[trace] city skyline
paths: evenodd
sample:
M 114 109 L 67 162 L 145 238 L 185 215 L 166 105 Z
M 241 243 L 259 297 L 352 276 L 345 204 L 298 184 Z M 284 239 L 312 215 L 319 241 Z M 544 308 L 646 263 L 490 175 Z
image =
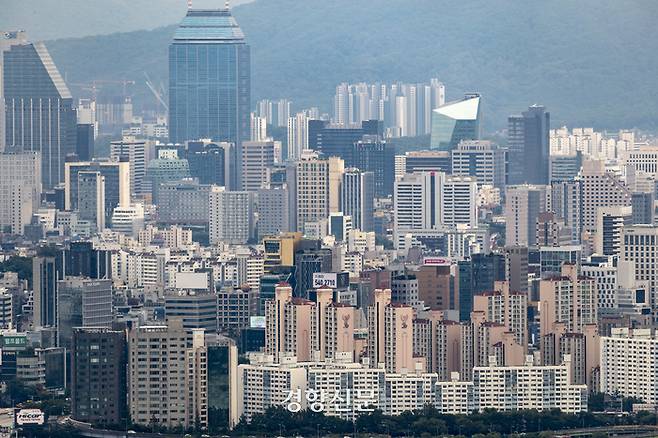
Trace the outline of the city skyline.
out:
M 393 79 L 367 38 L 337 52 L 319 37 L 301 65 L 293 56 L 273 62 L 262 56 L 265 44 L 245 14 L 237 22 L 230 1 L 210 7 L 188 0 L 186 13 L 159 48 L 166 53 L 167 82 L 143 69 L 141 80 L 97 75 L 88 83 L 69 81 L 43 42 L 31 42 L 23 31 L 8 31 L 0 36 L 0 386 L 0 436 L 162 435 L 187 437 L 420 436 L 572 436 L 627 433 L 648 437 L 658 430 L 658 391 L 654 390 L 658 357 L 658 218 L 658 136 L 621 121 L 615 129 L 602 130 L 592 124 L 562 123 L 565 98 L 536 101 L 548 88 L 539 82 L 533 92 L 511 76 L 505 94 L 521 93 L 523 102 L 508 109 L 482 79 L 468 87 L 449 68 L 468 69 L 466 59 L 441 69 L 417 60 L 426 80 Z M 349 52 L 361 46 L 372 52 L 359 58 L 380 77 L 358 82 L 348 73 L 329 80 L 313 57 L 320 52 L 337 66 L 350 63 Z M 307 74 L 295 93 L 261 72 L 300 68 Z M 263 0 L 239 8 L 240 12 L 269 9 Z M 151 54 L 124 50 L 124 56 L 138 63 Z M 376 6 L 371 13 L 389 11 L 383 0 L 366 0 Z M 130 37 L 136 49 L 147 41 L 144 33 Z M 283 27 L 264 26 L 275 40 Z M 422 11 L 424 6 L 409 5 L 404 14 Z M 110 51 L 100 51 L 93 61 L 112 57 Z M 487 121 L 506 119 L 505 130 Z M 150 104 L 138 92 L 143 81 Z M 543 68 L 532 56 L 525 65 Z M 328 108 L 322 93 L 334 93 Z M 377 34 L 381 49 L 391 42 Z M 566 73 L 555 63 L 552 75 Z M 291 48 L 302 41 L 287 39 Z

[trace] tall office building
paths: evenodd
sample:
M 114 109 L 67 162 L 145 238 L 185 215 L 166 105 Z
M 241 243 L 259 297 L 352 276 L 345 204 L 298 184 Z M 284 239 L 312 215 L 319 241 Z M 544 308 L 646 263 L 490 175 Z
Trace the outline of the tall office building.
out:
M 554 212 L 556 216 L 563 219 L 566 227 L 570 229 L 572 234 L 571 237 L 572 243 L 577 244 L 581 242 L 581 237 L 583 229 L 583 183 L 581 179 L 572 180 L 552 181 L 551 186 L 551 193 L 550 200 L 551 206 L 550 210 Z
M 505 257 L 501 254 L 490 254 L 476 253 L 471 256 L 470 260 L 458 261 L 458 297 L 460 321 L 468 321 L 473 310 L 473 299 L 474 295 L 493 290 L 495 282 L 500 281 L 504 281 L 506 277 L 505 267 Z
M 583 228 L 588 231 L 596 233 L 597 215 L 598 209 L 602 207 L 625 206 L 630 206 L 631 202 L 632 192 L 621 179 L 619 175 L 615 174 L 613 170 L 606 169 L 605 162 L 596 160 L 585 160 L 583 164 L 580 176 L 582 183 Z
M 632 225 L 632 208 L 630 207 L 603 207 L 598 209 L 597 216 L 597 223 L 596 232 L 594 238 L 594 250 L 597 255 L 620 256 L 621 250 L 624 227 Z
M 79 160 L 84 161 L 88 161 L 94 158 L 95 134 L 95 125 L 88 123 L 78 123 L 76 127 L 76 148 L 75 152 Z
M 395 181 L 394 205 L 395 209 L 394 226 L 394 242 L 399 245 L 400 239 L 404 238 L 405 233 L 417 231 L 436 230 L 441 227 L 442 188 L 445 180 L 445 174 L 438 172 L 426 173 L 406 174 L 401 181 Z
M 57 325 L 58 282 L 64 278 L 63 265 L 61 254 L 54 256 L 38 256 L 33 258 L 33 288 L 34 292 L 33 301 L 33 325 L 35 328 L 48 326 L 53 327 Z
M 160 185 L 167 182 L 176 181 L 183 179 L 190 178 L 189 160 L 179 157 L 179 152 L 175 149 L 158 150 L 158 158 L 150 161 L 147 167 L 147 177 L 150 185 L 153 203 L 157 205 L 159 201 L 159 195 Z
M 364 172 L 357 169 L 347 169 L 343 175 L 341 205 L 341 210 L 344 214 L 352 217 L 353 228 L 368 232 L 374 229 L 373 221 L 374 205 L 374 174 L 371 172 Z
M 506 151 L 497 145 L 487 141 L 462 141 L 456 148 L 451 151 L 451 171 L 454 176 L 471 176 L 476 178 L 478 186 L 489 185 L 503 189 L 506 183 L 507 163 L 507 156 Z
M 332 259 L 332 253 L 330 249 L 326 248 L 320 248 L 318 243 L 317 247 L 304 249 L 295 252 L 294 263 L 296 270 L 296 282 L 295 295 L 305 298 L 309 297 L 309 291 L 313 289 L 313 273 L 333 272 Z
M 168 182 L 160 184 L 157 209 L 158 213 L 158 222 L 166 224 L 207 225 L 209 218 L 209 197 L 212 186 L 207 184 L 199 184 L 194 180 L 186 179 L 184 180 Z
M 206 290 L 172 290 L 166 292 L 164 296 L 165 306 L 165 312 L 167 321 L 174 319 L 181 319 L 183 323 L 183 328 L 187 330 L 202 328 L 210 332 L 215 332 L 217 329 L 217 318 L 218 302 L 216 293 L 210 293 Z
M 209 184 L 221 186 L 227 186 L 231 189 L 230 180 L 231 174 L 236 172 L 230 172 L 230 166 L 234 164 L 235 158 L 232 158 L 235 149 L 231 143 L 210 143 L 204 144 L 199 142 L 199 147 L 192 148 L 192 144 L 198 142 L 188 142 L 188 159 L 190 174 L 193 178 L 198 178 L 200 184 Z
M 505 206 L 506 228 L 506 244 L 518 246 L 531 246 L 535 245 L 536 239 L 536 222 L 539 214 L 546 211 L 546 187 L 542 186 L 520 185 L 518 186 L 507 186 L 507 198 Z
M 108 328 L 92 327 L 94 328 L 77 328 L 73 331 L 71 374 L 71 402 L 72 418 L 79 421 L 97 424 L 118 426 L 125 423 L 126 415 L 126 392 L 127 388 L 126 371 L 126 337 L 124 331 L 114 331 Z
M 449 175 L 445 179 L 442 189 L 441 221 L 442 225 L 455 227 L 459 225 L 463 225 L 473 229 L 478 226 L 478 210 L 476 201 L 477 191 L 477 183 L 475 177 L 465 176 L 467 177 Z
M 509 176 L 509 184 L 521 184 L 525 183 L 545 185 L 549 183 L 550 151 L 549 135 L 550 125 L 550 115 L 543 106 L 534 105 L 520 115 L 510 116 L 508 122 Z
M 644 281 L 648 283 L 650 292 L 650 302 L 654 311 L 654 321 L 656 318 L 656 309 L 658 306 L 658 266 L 655 262 L 658 257 L 658 227 L 651 225 L 635 225 L 623 227 L 623 236 L 620 261 L 630 262 L 634 265 L 635 271 L 635 280 Z
M 582 165 L 583 157 L 583 153 L 579 151 L 573 155 L 550 155 L 549 180 L 551 183 L 555 181 L 569 181 L 574 179 L 580 171 Z
M 113 296 L 112 281 L 107 279 L 99 280 L 80 277 L 68 277 L 64 280 L 59 280 L 57 287 L 57 323 L 58 345 L 70 349 L 75 327 L 110 327 L 113 320 L 113 309 L 112 300 Z
M 177 143 L 204 138 L 209 138 L 215 141 L 229 141 L 239 146 L 250 137 L 250 49 L 246 42 L 242 31 L 228 9 L 216 10 L 201 10 L 189 9 L 174 35 L 173 41 L 169 48 L 169 124 L 170 140 Z
M 96 162 L 67 162 L 65 165 L 65 210 L 78 210 L 78 204 L 79 176 L 80 172 L 89 171 L 98 172 L 104 177 L 105 191 L 104 197 L 105 201 L 104 210 L 106 221 L 110 220 L 113 210 L 117 207 L 130 207 L 130 164 L 126 161 L 100 161 Z
M 99 232 L 105 228 L 105 178 L 99 171 L 83 171 L 78 173 L 78 219 L 88 221 L 93 229 Z
M 379 138 L 382 134 L 382 126 L 380 121 L 376 120 L 368 120 L 362 122 L 360 127 L 326 126 L 324 122 L 318 124 L 313 121 L 308 121 L 308 144 L 309 148 L 319 151 L 326 157 L 334 156 L 342 158 L 348 167 L 358 167 L 355 161 L 355 143 L 362 140 L 364 136 L 374 136 L 374 140 Z
M 393 194 L 395 165 L 395 148 L 393 144 L 375 136 L 367 135 L 361 140 L 354 143 L 353 166 L 363 171 L 373 172 L 374 176 L 374 188 L 375 196 L 380 198 L 389 196 Z
M 479 140 L 481 133 L 480 122 L 481 124 L 481 96 L 476 93 L 472 94 L 466 94 L 462 100 L 447 103 L 433 110 L 432 115 L 431 144 L 431 148 L 450 151 L 456 147 L 462 140 Z
M 74 276 L 87 277 L 91 279 L 103 279 L 110 278 L 112 273 L 112 255 L 110 251 L 102 249 L 96 249 L 91 241 L 79 241 L 75 242 L 71 242 L 69 248 L 64 251 L 65 276 Z
M 217 245 L 221 243 L 234 244 L 245 244 L 253 237 L 254 227 L 254 193 L 243 191 L 227 191 L 222 187 L 213 186 L 211 190 L 209 198 L 210 205 L 209 210 L 209 234 L 211 245 Z
M 274 165 L 274 142 L 270 140 L 265 141 L 246 141 L 242 143 L 241 154 L 242 175 L 241 178 L 241 189 L 245 191 L 255 192 L 269 184 L 270 178 L 270 172 Z
M 451 151 L 428 150 L 423 151 L 410 151 L 405 153 L 404 165 L 402 173 L 434 172 L 443 172 L 448 174 L 452 174 Z
M 653 224 L 655 219 L 655 193 L 651 192 L 637 192 L 632 194 L 631 200 L 632 210 L 632 224 Z
M 299 230 L 303 230 L 307 222 L 311 222 L 328 219 L 330 208 L 329 204 L 330 196 L 329 191 L 330 187 L 329 180 L 329 161 L 318 159 L 317 156 L 310 155 L 303 156 L 301 160 L 296 163 L 296 205 L 297 215 L 296 222 Z
M 0 70 L 2 78 L 0 82 L 0 117 L 2 115 L 0 151 L 17 152 L 41 152 L 41 174 L 43 186 L 49 189 L 64 181 L 64 164 L 66 155 L 76 151 L 76 117 L 71 94 L 43 43 L 29 43 L 23 31 L 5 33 L 0 43 Z
M 0 154 L 0 207 L 0 230 L 22 235 L 25 225 L 29 224 L 33 214 L 38 208 L 42 191 L 40 154 L 33 152 L 26 152 L 22 153 L 10 153 Z
M 111 159 L 115 161 L 126 161 L 130 163 L 130 180 L 131 194 L 134 199 L 144 194 L 144 182 L 146 173 L 145 156 L 145 141 L 132 138 L 124 138 L 123 140 L 111 142 L 110 151 Z

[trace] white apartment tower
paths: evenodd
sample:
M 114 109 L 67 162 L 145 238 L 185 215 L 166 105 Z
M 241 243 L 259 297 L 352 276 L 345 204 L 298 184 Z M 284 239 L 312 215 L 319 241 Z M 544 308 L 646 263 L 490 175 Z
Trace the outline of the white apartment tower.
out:
M 209 208 L 209 227 L 210 241 L 211 245 L 217 245 L 221 243 L 232 244 L 246 244 L 253 235 L 254 225 L 254 194 L 246 191 L 227 191 L 222 187 L 212 186 L 209 198 L 210 205 Z
M 37 210 L 40 200 L 42 190 L 41 173 L 41 161 L 40 154 L 36 152 L 25 152 L 12 154 L 0 154 L 0 207 L 0 228 L 5 229 L 9 228 L 13 234 L 22 234 L 24 226 L 30 222 L 33 213 Z

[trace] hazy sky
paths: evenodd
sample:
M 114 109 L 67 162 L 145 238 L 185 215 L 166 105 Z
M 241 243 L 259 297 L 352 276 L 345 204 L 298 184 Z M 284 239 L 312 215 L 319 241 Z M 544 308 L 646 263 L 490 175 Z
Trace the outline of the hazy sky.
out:
M 60 38 L 75 37 L 154 28 L 178 22 L 185 13 L 187 0 L 0 0 L 0 30 L 24 29 L 31 40 L 47 40 Z M 194 7 L 222 8 L 225 0 L 193 0 Z M 231 6 L 249 2 L 254 0 L 231 0 Z

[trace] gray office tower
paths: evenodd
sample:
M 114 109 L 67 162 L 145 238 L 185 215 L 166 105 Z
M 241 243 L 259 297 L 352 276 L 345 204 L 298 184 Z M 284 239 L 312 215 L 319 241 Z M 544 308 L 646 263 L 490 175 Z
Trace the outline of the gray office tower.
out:
M 651 225 L 654 223 L 655 215 L 655 209 L 654 205 L 655 201 L 655 194 L 652 192 L 638 192 L 636 193 L 632 193 L 631 203 L 632 207 L 632 223 L 636 225 L 640 224 Z
M 45 189 L 49 189 L 64 181 L 64 165 L 66 154 L 76 152 L 76 118 L 71 94 L 68 89 L 43 43 L 28 43 L 24 31 L 5 32 L 0 38 L 0 151 L 17 152 L 28 151 L 41 152 L 42 180 Z
M 533 105 L 520 115 L 513 115 L 508 118 L 508 153 L 509 167 L 508 184 L 513 185 L 526 183 L 544 185 L 549 184 L 550 150 L 549 136 L 550 124 L 550 114 L 543 106 Z
M 178 143 L 205 138 L 209 138 L 215 141 L 229 141 L 239 145 L 250 137 L 250 48 L 246 43 L 242 31 L 228 9 L 216 10 L 189 9 L 174 35 L 174 39 L 169 48 L 169 123 L 170 141 Z
M 57 322 L 58 344 L 61 347 L 71 348 L 73 332 L 76 327 L 110 327 L 113 319 L 113 308 L 112 299 L 113 295 L 112 280 L 106 279 L 91 279 L 83 277 L 69 277 L 58 282 L 57 311 Z
M 363 172 L 358 169 L 346 169 L 343 178 L 341 202 L 343 214 L 352 216 L 352 220 L 353 228 L 368 232 L 374 230 L 373 222 L 374 208 L 374 172 Z

